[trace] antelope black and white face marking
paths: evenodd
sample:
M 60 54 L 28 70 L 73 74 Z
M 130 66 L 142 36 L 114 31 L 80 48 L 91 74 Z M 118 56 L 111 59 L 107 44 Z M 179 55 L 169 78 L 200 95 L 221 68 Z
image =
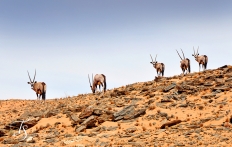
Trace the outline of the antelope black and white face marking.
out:
M 31 89 L 34 89 L 34 84 L 38 82 L 37 81 L 33 82 L 29 82 L 27 83 L 31 85 Z

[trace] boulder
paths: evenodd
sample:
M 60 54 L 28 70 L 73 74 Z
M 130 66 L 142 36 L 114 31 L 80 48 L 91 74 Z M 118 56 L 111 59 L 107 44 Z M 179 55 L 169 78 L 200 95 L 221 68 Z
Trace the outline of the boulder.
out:
M 5 128 L 6 130 L 17 129 L 15 130 L 19 129 L 22 123 L 21 121 L 23 120 L 15 120 L 17 121 L 13 121 L 12 123 L 6 125 Z M 24 127 L 25 125 L 29 128 L 30 128 L 36 125 L 37 123 L 41 118 L 37 117 L 38 118 L 33 118 L 28 121 L 24 122 L 23 125 Z
M 125 120 L 137 118 L 138 117 L 145 114 L 146 113 L 146 109 L 141 109 L 135 110 L 135 109 L 134 105 L 130 105 L 128 106 L 127 106 L 120 111 L 113 114 L 113 120 L 116 121 L 123 119 Z
M 175 121 L 171 121 L 164 124 L 159 128 L 161 129 L 165 129 L 167 127 L 165 126 L 170 127 L 176 125 L 182 122 L 181 120 L 173 120 Z
M 215 92 L 217 90 L 226 91 L 230 90 L 230 87 L 226 86 L 218 86 L 213 89 Z
M 92 106 L 90 106 L 88 107 L 82 111 L 80 115 L 79 116 L 80 119 L 86 118 L 92 115 L 93 114 L 93 110 Z
M 172 83 L 172 84 L 166 87 L 165 87 L 163 91 L 166 92 L 170 91 L 171 89 L 175 88 L 176 84 L 177 83 Z
M 202 99 L 208 99 L 213 98 L 217 95 L 215 94 L 209 94 L 201 96 Z
M 117 121 L 123 119 L 125 115 L 127 115 L 135 111 L 135 109 L 134 105 L 130 105 L 125 107 L 122 109 L 122 110 L 113 114 L 114 120 L 115 121 Z

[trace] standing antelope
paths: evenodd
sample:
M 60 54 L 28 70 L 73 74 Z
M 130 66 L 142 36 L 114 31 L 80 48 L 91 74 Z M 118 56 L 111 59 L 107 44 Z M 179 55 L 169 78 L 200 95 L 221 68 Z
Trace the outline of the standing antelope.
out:
M 191 72 L 190 64 L 190 60 L 187 58 L 185 58 L 184 54 L 182 50 L 183 49 L 181 49 L 183 56 L 183 60 L 181 57 L 178 51 L 176 50 L 181 60 L 180 62 L 180 66 L 183 72 L 184 75 L 185 73 L 185 71 L 189 73 Z
M 149 63 L 153 64 L 153 66 L 156 70 L 157 71 L 157 75 L 160 76 L 161 73 L 163 77 L 164 74 L 165 66 L 163 63 L 159 63 L 156 61 L 157 55 L 156 56 L 156 57 L 154 62 L 153 59 L 151 55 L 150 56 L 152 60 L 153 61 Z
M 33 81 L 31 79 L 28 71 L 27 70 L 28 74 L 29 77 L 30 81 L 30 82 L 27 83 L 31 85 L 31 89 L 35 91 L 37 96 L 37 101 L 39 98 L 39 101 L 42 94 L 42 100 L 45 100 L 46 96 L 46 84 L 43 82 L 39 82 L 35 81 L 36 74 L 36 70 L 35 69 L 35 73 Z
M 99 86 L 99 90 L 101 90 L 101 85 L 103 88 L 103 92 L 107 91 L 106 90 L 106 76 L 103 74 L 96 74 L 93 79 L 93 73 L 92 76 L 92 86 L 90 80 L 89 75 L 88 75 L 90 86 L 91 89 L 94 94 L 97 87 L 98 86 Z
M 201 55 L 200 57 L 198 52 L 199 46 L 196 53 L 195 52 L 194 46 L 193 48 L 194 54 L 191 55 L 194 56 L 196 61 L 199 63 L 199 73 L 200 71 L 200 66 L 202 63 L 202 67 L 204 71 L 207 67 L 208 59 L 209 58 L 205 55 Z

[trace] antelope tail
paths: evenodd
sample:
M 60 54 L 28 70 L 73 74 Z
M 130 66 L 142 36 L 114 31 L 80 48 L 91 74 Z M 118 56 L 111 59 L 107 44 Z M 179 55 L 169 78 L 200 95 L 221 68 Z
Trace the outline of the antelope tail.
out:
M 46 85 L 43 81 L 42 83 L 43 87 L 42 92 L 42 100 L 45 100 L 46 98 Z
M 188 70 L 190 74 L 191 71 L 190 60 L 187 58 L 185 59 L 188 60 Z
M 205 65 L 205 69 L 207 69 L 208 57 L 205 55 L 204 54 L 205 60 L 205 64 L 204 67 Z
M 106 81 L 106 77 L 103 73 L 102 75 L 104 78 L 104 93 L 106 90 L 106 86 L 107 88 Z
M 165 66 L 163 63 L 161 63 L 162 67 L 162 76 L 164 76 Z

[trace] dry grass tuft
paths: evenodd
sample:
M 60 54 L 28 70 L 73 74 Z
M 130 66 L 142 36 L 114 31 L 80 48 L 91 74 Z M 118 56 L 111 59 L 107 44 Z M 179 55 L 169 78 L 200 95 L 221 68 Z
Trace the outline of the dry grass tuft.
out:
M 156 108 L 154 104 L 150 104 L 148 108 L 150 110 L 154 110 Z
M 219 108 L 222 109 L 223 107 L 223 105 L 220 105 Z
M 146 127 L 143 126 L 142 129 L 144 131 L 146 131 Z
M 139 126 L 140 124 L 139 123 L 135 123 L 135 126 Z

